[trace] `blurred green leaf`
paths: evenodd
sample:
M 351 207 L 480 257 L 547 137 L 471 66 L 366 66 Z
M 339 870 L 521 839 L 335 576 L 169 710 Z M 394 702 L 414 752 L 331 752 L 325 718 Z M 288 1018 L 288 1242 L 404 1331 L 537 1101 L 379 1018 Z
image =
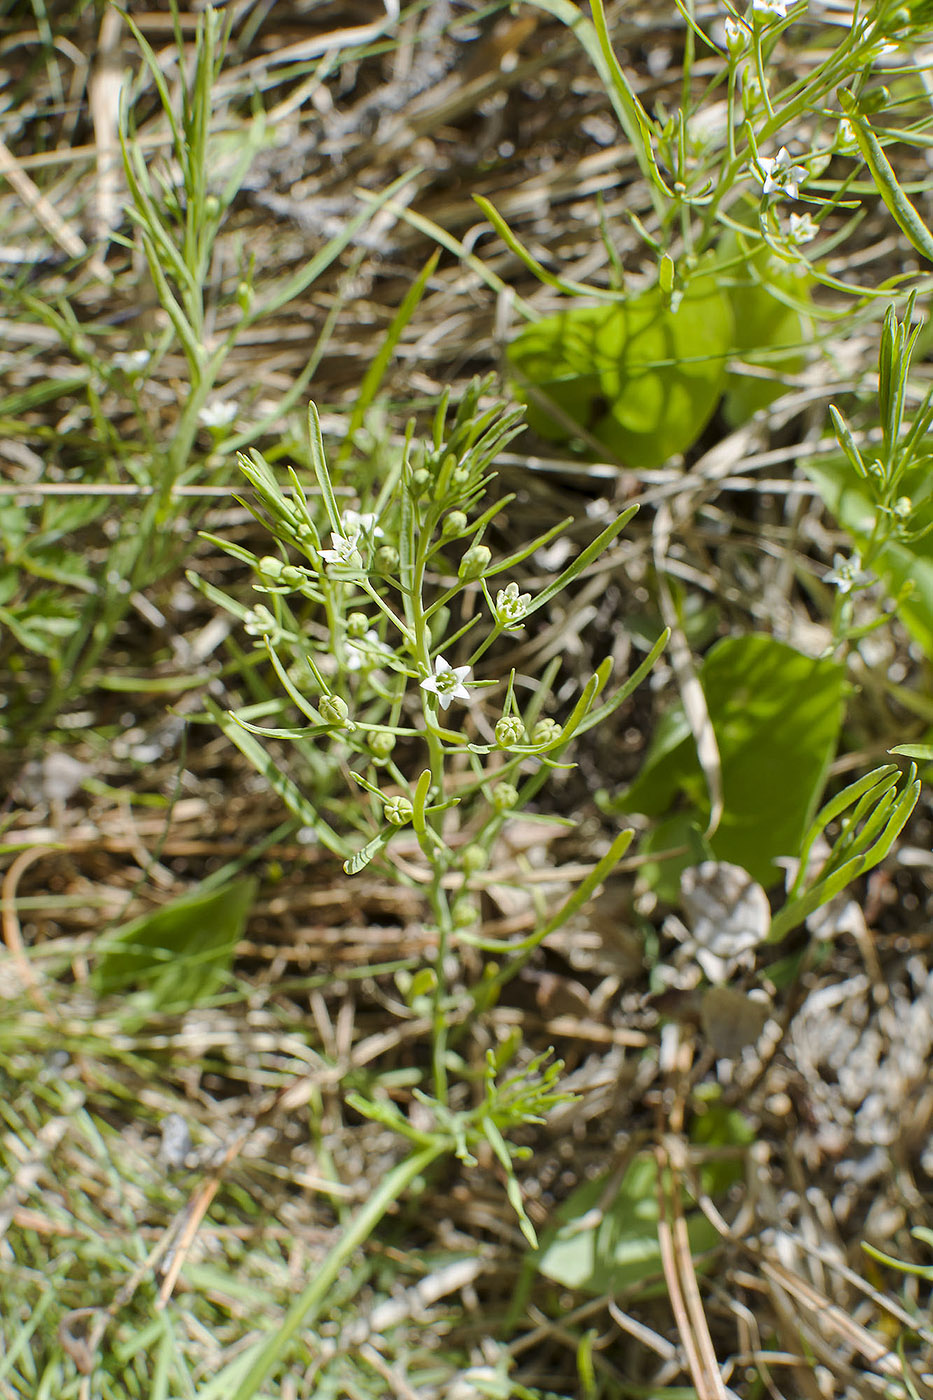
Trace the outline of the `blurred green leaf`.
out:
M 831 660 L 814 660 L 764 634 L 721 640 L 706 656 L 699 675 L 721 757 L 724 804 L 723 817 L 709 844 L 718 859 L 742 866 L 763 886 L 773 885 L 778 875 L 773 863 L 776 858 L 796 854 L 819 799 L 841 727 L 846 689 L 843 668 Z M 680 793 L 703 828 L 709 813 L 706 785 L 683 710 L 678 706 L 663 717 L 638 779 L 628 790 L 605 806 L 613 811 L 665 817 Z
M 733 348 L 740 360 L 772 369 L 777 377 L 770 379 L 731 371 L 726 375 L 723 413 L 730 426 L 738 427 L 786 391 L 780 374 L 798 372 L 804 365 L 807 328 L 799 310 L 787 302 L 809 298 L 809 282 L 793 267 L 779 260 L 762 244 L 748 258 L 745 268 L 730 268 L 727 287 L 734 320 Z M 740 250 L 735 235 L 721 243 L 718 255 L 738 254 Z
M 732 312 L 713 274 L 705 274 L 692 279 L 676 311 L 670 310 L 670 299 L 656 286 L 621 303 L 589 307 L 574 307 L 525 327 L 508 348 L 508 357 L 517 372 L 516 392 L 528 405 L 528 423 L 548 440 L 566 441 L 573 436 L 572 424 L 579 424 L 629 466 L 653 467 L 695 443 L 714 411 L 725 381 L 725 361 L 733 336 Z M 533 393 L 537 387 L 572 423 L 560 422 Z
M 653 1155 L 638 1155 L 629 1166 L 610 1201 L 605 1200 L 610 1181 L 606 1176 L 587 1181 L 570 1195 L 558 1212 L 558 1224 L 543 1241 L 537 1264 L 540 1272 L 555 1283 L 594 1294 L 609 1294 L 637 1286 L 663 1272 L 657 1230 L 659 1216 L 657 1163 Z M 699 1210 L 687 1215 L 687 1228 L 692 1252 L 697 1253 L 714 1247 L 720 1238 L 712 1225 Z
M 133 985 L 148 990 L 154 1007 L 180 1009 L 193 1006 L 216 991 L 227 974 L 259 885 L 254 877 L 241 877 L 212 892 L 195 891 L 102 937 L 97 946 L 98 961 L 91 982 L 98 995 L 110 995 Z

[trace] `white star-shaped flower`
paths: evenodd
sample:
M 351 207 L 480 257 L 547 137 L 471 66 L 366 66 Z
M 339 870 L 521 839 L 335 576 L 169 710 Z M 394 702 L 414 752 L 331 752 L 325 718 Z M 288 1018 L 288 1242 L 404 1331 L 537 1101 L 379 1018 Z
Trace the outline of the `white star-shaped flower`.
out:
M 358 568 L 362 566 L 360 543 L 367 537 L 371 539 L 381 537 L 384 533 L 376 523 L 375 513 L 360 513 L 352 509 L 348 509 L 341 513 L 341 532 L 331 532 L 332 549 L 321 550 L 321 557 L 326 563 Z
M 764 196 L 775 193 L 784 194 L 793 199 L 798 198 L 799 185 L 807 176 L 807 170 L 802 166 L 794 164 L 786 147 L 782 146 L 774 158 L 759 156 L 757 160 L 757 177 L 762 181 Z
M 861 555 L 856 552 L 848 559 L 838 553 L 834 555 L 833 568 L 823 576 L 823 581 L 834 585 L 840 594 L 845 595 L 872 582 L 875 577 L 870 573 L 861 569 Z
M 465 681 L 471 670 L 469 666 L 453 667 L 439 654 L 434 660 L 434 675 L 421 681 L 420 685 L 422 689 L 435 695 L 441 708 L 446 710 L 454 699 L 469 701 L 471 697 Z
M 789 219 L 789 238 L 791 242 L 798 245 L 809 242 L 816 237 L 819 231 L 818 226 L 808 213 L 801 214 L 791 213 Z
M 790 0 L 752 0 L 751 8 L 753 13 L 776 18 L 785 18 Z
M 505 589 L 498 590 L 496 598 L 496 617 L 506 630 L 511 630 L 519 627 L 531 601 L 531 594 L 520 594 L 518 585 L 514 582 L 510 582 Z
M 338 564 L 350 567 L 362 567 L 362 558 L 357 547 L 358 535 L 347 536 L 331 531 L 332 548 L 320 550 L 321 557 L 327 564 Z
M 235 421 L 238 411 L 237 404 L 230 400 L 211 399 L 205 402 L 198 412 L 198 420 L 201 425 L 211 430 L 220 430 L 229 426 Z

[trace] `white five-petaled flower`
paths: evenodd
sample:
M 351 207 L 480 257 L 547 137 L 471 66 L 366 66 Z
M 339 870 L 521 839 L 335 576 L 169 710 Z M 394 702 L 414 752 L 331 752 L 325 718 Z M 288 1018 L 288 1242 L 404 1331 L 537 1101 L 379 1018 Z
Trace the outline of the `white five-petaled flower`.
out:
M 791 242 L 798 245 L 806 243 L 816 237 L 819 231 L 818 226 L 808 213 L 800 215 L 791 212 L 789 220 L 789 238 Z
M 377 654 L 382 656 L 390 654 L 390 648 L 379 637 L 375 629 L 369 629 L 361 639 L 348 638 L 346 644 L 347 651 L 345 667 L 348 672 L 355 672 L 361 669 L 366 661 L 374 661 Z
M 347 536 L 331 531 L 332 548 L 320 550 L 321 557 L 327 564 L 339 564 L 351 567 L 362 567 L 362 558 L 357 547 L 359 535 Z
M 198 420 L 201 425 L 211 430 L 220 430 L 230 426 L 237 417 L 238 409 L 237 404 L 231 400 L 223 400 L 214 398 L 205 402 L 198 412 Z
M 752 13 L 779 18 L 785 18 L 790 0 L 752 0 Z
M 767 196 L 774 193 L 784 194 L 793 199 L 798 198 L 799 185 L 808 175 L 805 167 L 793 164 L 792 159 L 786 147 L 782 146 L 774 158 L 759 156 L 757 160 L 757 175 L 763 186 L 763 195 Z
M 132 377 L 139 376 L 149 363 L 151 356 L 149 350 L 141 349 L 139 350 L 113 353 L 111 362 L 113 367 Z
M 833 569 L 823 576 L 823 582 L 835 585 L 841 595 L 849 594 L 853 589 L 869 584 L 875 578 L 871 573 L 861 570 L 861 557 L 857 551 L 848 559 L 838 553 L 834 555 Z
M 498 590 L 496 598 L 496 614 L 499 621 L 507 631 L 521 626 L 521 622 L 527 611 L 531 598 L 530 593 L 520 594 L 518 584 L 512 581 L 503 589 Z
M 361 513 L 348 508 L 341 516 L 342 532 L 331 532 L 332 549 L 320 550 L 322 559 L 327 563 L 358 567 L 363 564 L 359 546 L 362 537 L 377 538 L 383 536 L 383 531 L 376 523 L 375 513 Z
M 422 689 L 436 695 L 440 707 L 446 710 L 454 699 L 469 701 L 470 694 L 465 681 L 471 670 L 469 666 L 453 667 L 439 654 L 434 660 L 434 674 L 420 682 Z

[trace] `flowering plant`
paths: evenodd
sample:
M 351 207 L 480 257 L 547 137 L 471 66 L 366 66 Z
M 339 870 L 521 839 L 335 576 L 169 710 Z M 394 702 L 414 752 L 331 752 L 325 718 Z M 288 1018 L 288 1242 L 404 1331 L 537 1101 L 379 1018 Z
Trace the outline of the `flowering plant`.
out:
M 506 944 L 483 936 L 477 899 L 504 824 L 536 797 L 550 772 L 562 767 L 571 741 L 612 713 L 649 671 L 665 642 L 663 636 L 615 695 L 602 699 L 612 665 L 606 660 L 582 688 L 567 715 L 547 715 L 560 664 L 555 658 L 538 678 L 519 676 L 508 664 L 508 641 L 599 559 L 636 511 L 629 507 L 543 587 L 523 592 L 514 576 L 568 526 L 567 519 L 498 560 L 483 537 L 515 497 L 487 501 L 493 459 L 521 428 L 521 412 L 488 400 L 490 382 L 474 382 L 452 418 L 446 396 L 437 410 L 430 439 L 419 443 L 409 431 L 404 450 L 375 496 L 348 507 L 337 503 L 344 489 L 328 468 L 317 411 L 310 409 L 311 453 L 319 493 L 308 496 L 294 470 L 282 481 L 256 451 L 239 463 L 255 494 L 254 511 L 275 538 L 280 553 L 258 556 L 219 537 L 207 537 L 250 567 L 261 602 L 248 609 L 203 580 L 194 580 L 207 595 L 238 616 L 281 687 L 280 697 L 232 712 L 212 711 L 230 739 L 268 776 L 313 837 L 340 856 L 351 876 L 373 862 L 424 889 L 436 949 L 430 973 L 434 1099 L 446 1104 L 451 1016 L 450 958 L 461 942 L 499 955 L 501 965 L 474 995 L 485 1006 L 527 957 L 596 888 L 627 848 L 632 832 L 621 832 L 579 888 L 526 939 Z M 278 739 L 297 747 L 314 789 L 302 788 L 267 747 Z M 405 876 L 385 849 L 407 831 Z M 337 791 L 342 774 L 350 791 Z

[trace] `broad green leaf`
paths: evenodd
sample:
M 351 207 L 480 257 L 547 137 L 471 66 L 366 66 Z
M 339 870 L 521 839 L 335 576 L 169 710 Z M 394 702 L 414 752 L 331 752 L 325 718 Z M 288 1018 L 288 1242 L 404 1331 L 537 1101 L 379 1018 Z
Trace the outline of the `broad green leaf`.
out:
M 804 365 L 807 328 L 799 309 L 787 302 L 809 298 L 808 280 L 798 275 L 797 270 L 773 256 L 764 244 L 749 257 L 745 270 L 734 267 L 728 271 L 728 293 L 734 320 L 733 348 L 738 358 L 750 364 L 772 368 L 777 374 L 798 372 Z M 782 394 L 785 388 L 779 377 L 773 380 L 730 371 L 726 376 L 723 413 L 730 426 L 739 426 Z M 720 253 L 739 250 L 735 239 L 722 242 Z
M 912 542 L 889 541 L 872 562 L 872 569 L 882 577 L 891 596 L 898 599 L 898 615 L 929 657 L 933 659 L 933 535 L 932 531 Z M 864 550 L 872 532 L 876 511 L 867 485 L 844 456 L 832 457 L 803 463 L 804 471 L 817 487 L 824 502 L 860 548 Z M 933 523 L 933 478 L 928 461 L 924 461 L 904 474 L 901 492 L 912 500 L 914 509 L 910 529 L 922 530 Z M 906 598 L 899 598 L 900 591 L 908 584 L 913 585 Z
M 557 1284 L 595 1294 L 609 1294 L 635 1287 L 663 1273 L 657 1231 L 659 1217 L 657 1167 L 655 1157 L 644 1154 L 636 1157 L 628 1168 L 611 1201 L 606 1204 L 607 1178 L 603 1177 L 588 1181 L 572 1193 L 559 1210 L 559 1225 L 544 1238 L 538 1262 L 539 1271 Z M 699 1210 L 687 1215 L 687 1228 L 692 1252 L 697 1253 L 714 1247 L 720 1236 Z
M 814 660 L 764 634 L 721 640 L 706 656 L 699 675 L 721 757 L 724 809 L 720 825 L 709 840 L 715 858 L 742 866 L 766 888 L 776 881 L 775 858 L 796 855 L 821 794 L 842 721 L 846 688 L 843 668 L 831 660 Z M 667 816 L 678 794 L 682 794 L 702 830 L 709 812 L 705 782 L 683 711 L 678 706 L 663 719 L 637 782 L 608 805 L 612 811 Z
M 181 1009 L 193 1006 L 216 991 L 226 976 L 256 893 L 258 882 L 252 877 L 241 877 L 213 892 L 198 891 L 174 901 L 155 912 L 136 919 L 112 933 L 104 935 L 97 947 L 98 961 L 91 980 L 98 995 L 108 995 L 132 986 L 148 990 L 154 1007 L 161 1009 Z
M 508 349 L 508 356 L 517 373 L 516 391 L 528 405 L 528 423 L 548 440 L 568 441 L 577 423 L 629 466 L 654 467 L 696 442 L 714 411 L 725 382 L 725 362 L 733 337 L 732 313 L 714 275 L 706 274 L 693 278 L 676 312 L 670 309 L 668 298 L 658 286 L 618 304 L 571 308 L 523 328 Z M 566 417 L 564 422 L 547 410 L 536 388 Z

